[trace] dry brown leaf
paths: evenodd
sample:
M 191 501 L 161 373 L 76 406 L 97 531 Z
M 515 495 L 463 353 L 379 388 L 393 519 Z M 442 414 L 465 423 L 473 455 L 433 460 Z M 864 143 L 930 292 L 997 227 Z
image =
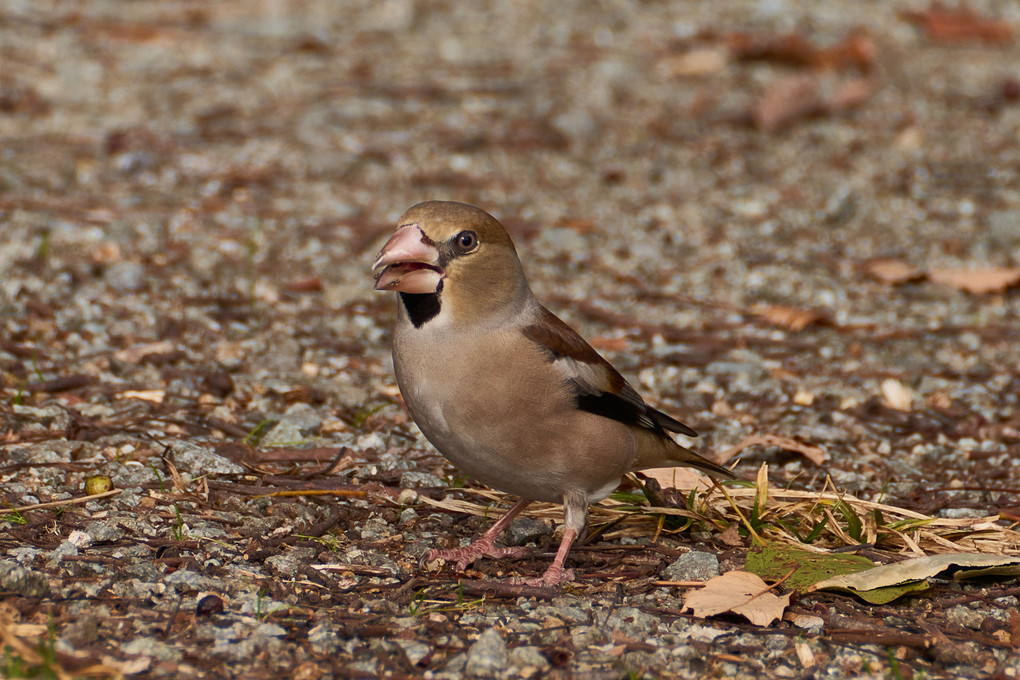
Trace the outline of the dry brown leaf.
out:
M 963 291 L 977 295 L 1004 291 L 1008 288 L 1020 284 L 1020 267 L 1003 267 L 1001 268 L 971 269 L 942 269 L 929 271 L 928 277 L 931 281 L 948 285 Z
M 792 33 L 776 37 L 759 37 L 744 33 L 732 34 L 727 40 L 731 51 L 736 58 L 747 60 L 763 60 L 821 69 L 841 69 L 850 67 L 865 71 L 870 70 L 876 58 L 877 50 L 874 40 L 865 31 L 855 31 L 838 44 L 827 48 L 819 48 L 800 35 Z
M 589 344 L 596 349 L 611 351 L 624 351 L 628 349 L 629 345 L 628 339 L 624 337 L 595 336 L 590 339 Z
M 567 216 L 563 216 L 555 222 L 555 226 L 572 230 L 579 234 L 586 234 L 591 233 L 596 229 L 596 225 L 592 220 L 583 218 Z
M 717 462 L 724 464 L 746 448 L 759 445 L 766 446 L 775 446 L 782 449 L 799 453 L 816 465 L 822 465 L 829 456 L 824 448 L 803 443 L 788 437 L 770 434 L 763 434 L 749 436 L 717 457 Z
M 913 395 L 898 379 L 890 378 L 883 381 L 881 385 L 882 394 L 887 406 L 893 409 L 901 411 L 908 411 L 912 409 Z
M 787 329 L 794 332 L 800 332 L 810 325 L 829 322 L 828 318 L 824 313 L 812 310 L 782 305 L 769 305 L 755 309 L 756 314 L 770 323 Z
M 688 594 L 685 599 L 684 610 L 691 610 L 696 617 L 703 618 L 727 612 L 740 614 L 756 625 L 767 626 L 773 621 L 781 619 L 790 599 L 790 593 L 778 596 L 769 591 L 767 584 L 757 575 L 744 571 L 729 571 L 706 582 L 703 587 Z
M 739 533 L 740 525 L 738 522 L 733 522 L 718 536 L 719 540 L 726 545 L 733 547 L 743 546 L 744 542 Z
M 863 268 L 866 273 L 880 282 L 891 285 L 896 285 L 924 278 L 924 273 L 912 265 L 897 259 L 887 258 L 879 258 L 865 263 Z
M 929 40 L 936 43 L 953 44 L 980 42 L 1001 45 L 1009 44 L 1013 38 L 1013 27 L 1003 20 L 983 16 L 968 7 L 946 8 L 936 2 L 926 10 L 901 12 L 900 17 L 918 26 Z
M 709 478 L 690 467 L 668 467 L 642 470 L 642 474 L 657 481 L 661 488 L 683 489 L 683 490 L 711 488 L 712 484 Z
M 770 83 L 762 95 L 753 106 L 751 114 L 756 127 L 766 132 L 773 132 L 793 120 L 816 112 L 822 107 L 818 91 L 819 85 L 819 76 L 813 73 L 796 74 L 778 78 Z

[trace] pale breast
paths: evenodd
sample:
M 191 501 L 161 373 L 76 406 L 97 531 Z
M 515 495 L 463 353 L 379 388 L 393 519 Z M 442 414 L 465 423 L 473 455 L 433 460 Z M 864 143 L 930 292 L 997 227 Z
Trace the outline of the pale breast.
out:
M 634 458 L 635 443 L 627 428 L 607 419 L 577 411 L 565 381 L 554 371 L 545 369 L 547 358 L 531 341 L 515 333 L 506 332 L 459 336 L 455 343 L 441 327 L 426 333 L 408 326 L 394 335 L 394 362 L 399 387 L 414 420 L 431 443 L 459 469 L 486 485 L 529 499 L 559 502 L 565 490 L 575 490 L 601 496 L 619 480 Z

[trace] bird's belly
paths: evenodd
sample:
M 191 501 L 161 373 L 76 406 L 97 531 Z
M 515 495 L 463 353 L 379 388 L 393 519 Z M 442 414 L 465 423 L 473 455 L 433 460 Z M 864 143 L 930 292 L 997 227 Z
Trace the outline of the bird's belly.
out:
M 397 380 L 410 414 L 429 442 L 460 470 L 483 484 L 531 500 L 561 503 L 564 492 L 577 491 L 596 498 L 605 497 L 616 484 L 633 458 L 633 442 L 625 430 L 602 418 L 577 411 L 562 384 L 532 385 L 524 390 L 499 389 L 482 375 L 452 375 L 457 368 L 418 370 L 397 364 Z M 600 428 L 582 428 L 595 436 L 581 436 L 578 419 L 595 419 L 613 426 L 606 433 Z

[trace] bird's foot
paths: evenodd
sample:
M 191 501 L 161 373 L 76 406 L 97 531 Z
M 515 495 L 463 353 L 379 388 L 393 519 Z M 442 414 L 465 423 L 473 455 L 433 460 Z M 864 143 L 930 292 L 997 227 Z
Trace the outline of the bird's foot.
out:
M 564 583 L 575 579 L 575 574 L 573 569 L 563 569 L 561 566 L 553 564 L 541 577 L 533 578 L 514 578 L 509 581 L 515 585 L 524 585 L 538 587 L 556 587 Z
M 467 546 L 458 548 L 443 550 L 433 549 L 426 552 L 422 560 L 423 565 L 441 559 L 451 562 L 456 561 L 457 570 L 462 571 L 473 562 L 482 557 L 505 558 L 503 557 L 518 558 L 528 554 L 528 549 L 521 547 L 510 547 L 496 548 L 493 541 L 482 538 Z

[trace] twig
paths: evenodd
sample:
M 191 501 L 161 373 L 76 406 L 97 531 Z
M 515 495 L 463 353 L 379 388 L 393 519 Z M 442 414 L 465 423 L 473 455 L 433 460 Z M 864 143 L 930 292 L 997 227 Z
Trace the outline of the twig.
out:
M 118 489 L 77 498 L 35 504 L 11 508 L 4 510 L 0 510 L 0 514 L 4 513 L 19 512 L 30 510 L 79 504 L 94 500 L 106 498 L 120 494 L 124 490 Z

